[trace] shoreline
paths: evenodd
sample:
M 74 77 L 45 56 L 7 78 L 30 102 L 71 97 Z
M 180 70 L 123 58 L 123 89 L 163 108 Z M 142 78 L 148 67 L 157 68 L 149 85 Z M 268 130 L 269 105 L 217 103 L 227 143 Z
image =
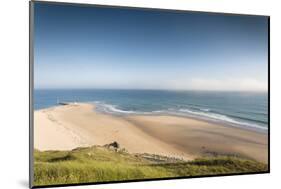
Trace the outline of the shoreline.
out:
M 204 122 L 214 124 L 218 124 L 227 127 L 231 127 L 240 129 L 245 130 L 261 133 L 266 134 L 268 133 L 268 129 L 260 129 L 262 128 L 248 126 L 231 123 L 224 122 L 224 121 L 207 118 L 199 117 L 200 116 L 185 115 L 181 115 L 165 113 L 146 114 L 138 114 L 120 115 L 115 115 L 111 113 L 103 112 L 97 112 L 97 113 L 109 115 L 113 116 L 127 118 L 125 117 L 134 116 L 148 116 L 146 117 L 153 116 L 167 116 L 184 118 L 191 119 Z
M 253 159 L 267 163 L 267 134 L 256 131 L 241 128 L 199 119 L 180 116 L 162 115 L 127 115 L 117 116 L 96 112 L 94 104 L 79 103 L 60 106 L 56 106 L 49 108 L 34 111 L 34 128 L 35 148 L 42 150 L 66 150 L 94 145 L 102 145 L 116 141 L 119 143 L 131 153 L 148 153 L 169 156 L 191 160 L 204 155 L 216 154 L 237 155 Z
M 98 113 L 115 117 L 118 117 L 125 118 L 129 116 L 166 116 L 179 117 L 183 118 L 192 119 L 209 123 L 222 125 L 226 127 L 231 127 L 246 130 L 252 131 L 265 134 L 268 134 L 268 128 L 262 128 L 262 126 L 258 126 L 258 127 L 242 125 L 243 124 L 229 123 L 229 122 L 213 118 L 210 118 L 202 116 L 201 117 L 196 115 L 184 115 L 169 113 L 168 112 L 158 113 L 153 112 L 131 113 L 126 114 L 107 112 L 99 111 L 94 108 L 92 109 L 97 113 Z M 34 110 L 35 111 L 39 111 L 56 107 L 63 106 L 65 105 L 63 105 L 58 104 L 53 106 Z M 96 108 L 96 104 L 91 102 L 80 102 L 77 104 L 87 104 L 92 105 Z M 74 104 L 76 103 L 70 102 L 66 104 Z

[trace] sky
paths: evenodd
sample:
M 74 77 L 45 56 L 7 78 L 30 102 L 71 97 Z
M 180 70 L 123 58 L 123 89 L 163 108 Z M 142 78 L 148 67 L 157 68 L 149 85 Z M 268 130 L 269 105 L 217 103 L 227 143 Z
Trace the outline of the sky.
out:
M 179 12 L 171 11 L 100 7 L 90 7 L 75 5 L 60 5 L 35 2 L 34 29 L 34 81 L 35 89 L 58 88 L 66 89 L 85 88 L 118 89 L 157 89 L 180 90 L 212 90 L 235 91 L 267 91 L 268 75 L 268 43 L 267 18 L 260 16 L 244 16 L 187 12 Z

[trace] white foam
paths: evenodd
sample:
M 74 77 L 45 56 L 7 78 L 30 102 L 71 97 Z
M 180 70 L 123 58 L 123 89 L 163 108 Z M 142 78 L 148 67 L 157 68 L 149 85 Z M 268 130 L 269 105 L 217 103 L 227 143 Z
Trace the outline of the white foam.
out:
M 243 122 L 236 120 L 225 115 L 210 112 L 210 109 L 204 108 L 200 109 L 200 111 L 196 111 L 188 109 L 176 109 L 170 108 L 167 110 L 157 110 L 150 112 L 144 112 L 127 110 L 123 110 L 118 108 L 118 106 L 110 104 L 107 104 L 103 102 L 97 101 L 96 101 L 92 103 L 96 104 L 98 112 L 99 111 L 115 114 L 126 114 L 124 115 L 133 114 L 139 114 L 143 115 L 143 114 L 147 115 L 152 114 L 168 114 L 173 115 L 188 116 L 192 116 L 197 117 L 202 119 L 203 118 L 211 120 L 218 121 L 226 122 L 226 123 L 238 125 L 246 127 L 254 128 L 263 130 L 267 130 L 267 128 L 258 125 L 253 123 Z
M 106 112 L 109 113 L 115 113 L 130 114 L 135 114 L 138 112 L 132 111 L 128 111 L 122 110 L 117 108 L 117 106 L 109 104 L 104 104 L 106 103 L 98 102 L 100 103 L 96 103 L 97 107 L 97 109 L 101 109 L 101 110 Z
M 211 110 L 207 108 L 200 108 L 201 111 L 204 111 L 209 112 Z
M 267 130 L 267 128 L 260 126 L 256 124 L 244 122 L 238 121 L 231 118 L 227 116 L 219 114 L 213 113 L 211 113 L 192 111 L 188 109 L 179 109 L 180 112 L 188 113 L 189 114 L 199 116 L 203 116 L 207 118 L 210 118 L 216 120 L 223 121 L 229 123 L 245 126 L 250 127 L 256 128 L 264 130 Z

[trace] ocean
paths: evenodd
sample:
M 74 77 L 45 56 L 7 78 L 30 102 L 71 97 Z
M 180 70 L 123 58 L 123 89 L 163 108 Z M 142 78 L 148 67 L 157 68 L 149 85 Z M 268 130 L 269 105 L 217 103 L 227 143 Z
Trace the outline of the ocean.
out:
M 159 90 L 119 90 L 77 89 L 73 90 L 67 89 L 50 89 L 46 90 L 40 89 L 36 89 L 34 92 L 34 109 L 37 110 L 55 106 L 58 101 L 65 102 L 86 102 L 96 104 L 96 111 L 118 115 L 173 115 L 197 118 L 217 122 L 222 122 L 232 126 L 237 126 L 264 131 L 268 131 L 268 94 L 265 92 L 221 92 L 199 91 L 181 91 Z

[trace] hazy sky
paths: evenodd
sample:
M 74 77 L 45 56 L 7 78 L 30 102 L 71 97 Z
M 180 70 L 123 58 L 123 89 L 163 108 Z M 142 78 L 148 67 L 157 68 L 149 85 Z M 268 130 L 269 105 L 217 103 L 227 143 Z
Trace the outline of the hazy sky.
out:
M 101 8 L 64 5 L 48 5 L 35 2 L 35 31 L 34 68 L 35 88 L 107 88 L 140 89 L 226 90 L 267 90 L 267 42 L 267 17 L 218 15 L 202 13 L 175 13 L 167 11 Z

